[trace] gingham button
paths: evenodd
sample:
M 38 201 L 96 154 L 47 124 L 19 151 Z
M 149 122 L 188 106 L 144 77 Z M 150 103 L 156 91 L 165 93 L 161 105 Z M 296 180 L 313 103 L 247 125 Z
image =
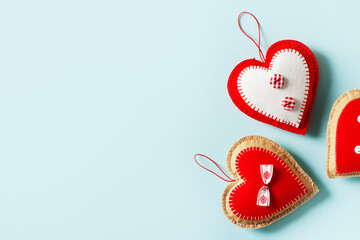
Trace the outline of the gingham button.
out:
M 354 148 L 356 149 L 354 149 L 356 154 L 360 154 L 360 146 L 359 145 Z
M 286 97 L 281 100 L 281 106 L 285 109 L 283 110 L 289 111 L 293 109 L 294 109 L 295 105 L 295 100 L 291 97 Z
M 270 79 L 270 85 L 274 86 L 272 87 L 276 89 L 277 89 L 281 88 L 284 84 L 284 77 L 282 75 L 278 74 L 274 74 Z

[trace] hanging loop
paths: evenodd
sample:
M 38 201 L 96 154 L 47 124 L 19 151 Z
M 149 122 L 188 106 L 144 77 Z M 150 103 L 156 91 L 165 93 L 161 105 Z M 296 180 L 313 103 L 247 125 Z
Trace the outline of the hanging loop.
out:
M 259 56 L 262 62 L 265 62 L 265 58 L 263 53 L 260 47 L 261 36 L 260 25 L 256 17 L 252 14 L 248 12 L 244 11 L 245 12 L 241 12 L 238 17 L 238 25 L 240 29 L 243 33 L 246 36 L 255 44 L 259 51 Z M 259 41 L 258 43 L 243 30 L 241 26 L 240 19 L 243 14 L 248 14 L 254 18 L 257 24 L 258 28 L 258 37 Z
M 212 173 L 221 179 L 227 182 L 234 182 L 235 180 L 231 178 L 221 169 L 217 163 L 210 158 L 202 154 L 195 154 L 194 157 L 195 162 L 202 168 Z M 220 176 L 216 173 L 207 168 L 206 168 L 200 164 L 199 163 L 196 158 L 198 156 L 200 156 L 205 158 L 212 162 L 227 178 L 227 179 L 224 178 Z

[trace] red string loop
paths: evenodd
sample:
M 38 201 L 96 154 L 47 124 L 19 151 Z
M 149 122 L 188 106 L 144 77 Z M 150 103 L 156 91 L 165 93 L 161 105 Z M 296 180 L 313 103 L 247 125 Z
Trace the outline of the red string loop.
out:
M 260 43 L 261 37 L 260 39 L 261 34 L 260 29 L 260 25 L 256 17 L 252 14 L 248 12 L 244 11 L 240 13 L 238 17 L 238 25 L 240 29 L 243 33 L 246 36 L 255 44 L 259 51 L 259 54 L 261 61 L 265 62 L 265 58 L 263 53 L 260 47 Z M 246 33 L 245 32 L 242 28 L 241 26 L 240 19 L 243 14 L 248 14 L 254 18 L 257 24 L 258 28 L 258 37 L 259 41 L 258 43 Z
M 202 168 L 212 173 L 221 179 L 227 182 L 234 182 L 235 180 L 231 178 L 221 169 L 217 163 L 210 158 L 202 154 L 195 154 L 194 157 L 195 162 Z M 197 156 L 201 156 L 204 157 L 209 160 L 213 163 L 214 163 L 217 168 L 229 179 L 226 179 L 220 176 L 216 173 L 207 168 L 206 168 L 200 164 L 199 163 L 196 159 Z

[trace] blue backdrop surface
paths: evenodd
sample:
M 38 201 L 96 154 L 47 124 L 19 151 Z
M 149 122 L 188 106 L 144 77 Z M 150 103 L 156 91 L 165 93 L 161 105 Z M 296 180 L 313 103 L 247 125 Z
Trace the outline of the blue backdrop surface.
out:
M 330 180 L 325 174 L 327 120 L 333 102 L 345 91 L 359 87 L 358 68 L 360 51 L 356 44 L 360 36 L 358 1 L 247 1 L 163 0 L 143 1 L 82 1 L 78 0 L 52 1 L 1 1 L 0 6 L 0 113 L 0 239 L 58 240 L 107 239 L 311 239 L 331 239 L 346 238 L 358 235 L 358 219 L 360 208 L 359 178 Z M 296 135 L 256 121 L 241 113 L 232 103 L 227 92 L 227 79 L 234 66 L 244 59 L 258 57 L 257 49 L 238 29 L 236 19 L 240 11 L 250 11 L 256 15 L 262 26 L 264 52 L 274 42 L 285 39 L 299 40 L 309 46 L 317 57 L 320 71 L 320 82 L 308 133 L 304 136 Z M 221 209 L 221 195 L 227 184 L 197 166 L 192 158 L 195 153 L 203 153 L 213 158 L 224 168 L 227 152 L 234 142 L 245 135 L 261 135 L 272 139 L 288 150 L 319 187 L 320 191 L 315 197 L 290 215 L 268 227 L 258 230 L 248 230 L 237 227 L 227 220 Z M 256 37 L 256 25 L 250 17 L 243 17 L 244 29 Z

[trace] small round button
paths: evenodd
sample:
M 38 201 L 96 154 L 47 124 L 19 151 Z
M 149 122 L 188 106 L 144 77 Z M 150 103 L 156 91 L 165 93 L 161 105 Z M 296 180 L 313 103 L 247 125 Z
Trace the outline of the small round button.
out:
M 284 84 L 284 80 L 285 81 L 283 76 L 279 74 L 274 74 L 270 79 L 270 85 L 274 86 L 272 87 L 276 89 L 277 89 L 281 88 Z
M 357 118 L 357 120 L 360 124 L 360 114 Z
M 360 145 L 356 146 L 354 150 L 356 154 L 360 154 Z
M 290 97 L 286 97 L 282 99 L 281 102 L 281 106 L 282 106 L 284 110 L 289 111 L 295 108 L 295 106 L 296 102 L 295 102 L 294 98 Z

